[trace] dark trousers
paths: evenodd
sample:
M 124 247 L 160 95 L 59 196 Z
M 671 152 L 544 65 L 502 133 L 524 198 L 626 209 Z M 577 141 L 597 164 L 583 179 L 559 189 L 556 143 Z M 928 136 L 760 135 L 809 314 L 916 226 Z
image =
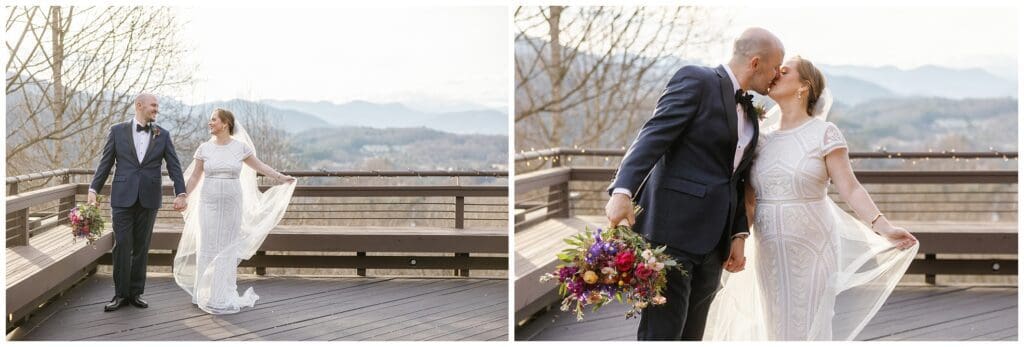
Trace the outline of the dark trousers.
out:
M 113 277 L 116 297 L 129 298 L 143 294 L 145 285 L 148 254 L 152 232 L 158 210 L 145 208 L 137 202 L 132 206 L 127 208 L 119 207 L 112 207 L 112 218 L 114 234 L 114 247 L 112 251 Z
M 719 287 L 723 263 L 723 252 L 729 252 L 719 247 L 707 254 L 695 255 L 669 247 L 665 252 L 677 260 L 685 274 L 680 271 L 669 271 L 667 278 L 667 286 L 662 294 L 668 300 L 662 305 L 651 305 L 642 310 L 637 335 L 637 340 L 702 340 L 707 316 L 712 301 Z

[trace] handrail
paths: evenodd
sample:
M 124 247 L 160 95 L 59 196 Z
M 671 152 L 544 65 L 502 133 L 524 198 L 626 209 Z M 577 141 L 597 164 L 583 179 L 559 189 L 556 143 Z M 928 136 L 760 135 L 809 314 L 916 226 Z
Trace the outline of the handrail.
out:
M 283 174 L 299 177 L 508 177 L 508 171 L 504 170 L 390 170 L 284 170 Z M 95 173 L 95 169 L 65 168 L 49 171 L 20 175 L 6 178 L 6 184 L 11 184 L 68 175 L 91 175 Z M 162 175 L 166 176 L 168 171 L 163 171 Z
M 979 158 L 1006 159 L 1013 159 L 1018 157 L 1018 151 L 963 152 L 950 151 L 932 152 L 934 151 L 925 152 L 909 151 L 905 152 L 883 150 L 875 152 L 850 152 L 851 159 L 923 159 L 927 158 L 934 159 Z M 523 151 L 515 155 L 515 162 L 551 157 L 562 156 L 624 156 L 627 149 L 603 148 L 559 148 L 561 147 L 530 151 Z

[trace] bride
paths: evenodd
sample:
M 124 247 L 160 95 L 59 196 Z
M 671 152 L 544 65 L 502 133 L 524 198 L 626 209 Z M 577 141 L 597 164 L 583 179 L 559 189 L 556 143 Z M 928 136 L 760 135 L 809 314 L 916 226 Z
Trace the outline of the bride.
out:
M 768 114 L 762 129 L 750 175 L 747 197 L 748 206 L 756 199 L 756 207 L 747 207 L 753 224 L 752 236 L 745 242 L 750 246 L 739 246 L 739 256 L 727 263 L 722 289 L 712 302 L 704 337 L 713 340 L 853 340 L 875 314 L 899 281 L 917 252 L 917 239 L 905 229 L 892 225 L 879 210 L 853 174 L 844 137 L 835 125 L 825 120 L 832 103 L 823 75 L 810 61 L 795 56 L 785 63 L 767 95 L 778 104 Z M 842 211 L 826 194 L 830 181 L 860 220 Z
M 176 283 L 192 296 L 192 302 L 204 311 L 213 314 L 234 314 L 244 307 L 252 307 L 259 298 L 250 287 L 240 296 L 236 290 L 237 264 L 253 255 L 273 227 L 281 220 L 295 188 L 296 178 L 279 173 L 257 158 L 251 139 L 230 111 L 218 108 L 213 111 L 208 124 L 212 138 L 199 146 L 195 153 L 193 162 L 185 172 L 188 201 L 184 215 L 185 225 L 174 260 L 174 274 Z M 259 192 L 256 179 L 256 171 L 285 184 L 272 187 L 265 192 Z

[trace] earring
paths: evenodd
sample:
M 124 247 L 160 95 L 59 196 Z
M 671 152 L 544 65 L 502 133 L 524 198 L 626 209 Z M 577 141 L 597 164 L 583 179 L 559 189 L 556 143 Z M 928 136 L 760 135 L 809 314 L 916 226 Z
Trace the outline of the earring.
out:
M 803 94 L 799 91 L 797 91 L 796 96 L 798 100 L 802 100 L 801 94 Z

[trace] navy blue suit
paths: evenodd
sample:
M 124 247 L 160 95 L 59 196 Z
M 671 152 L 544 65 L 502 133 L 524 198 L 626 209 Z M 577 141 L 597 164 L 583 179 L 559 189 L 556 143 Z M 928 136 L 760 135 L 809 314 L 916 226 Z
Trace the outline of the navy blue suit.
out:
M 159 131 L 150 132 L 149 145 L 141 162 L 136 155 L 133 122 L 129 121 L 111 126 L 93 181 L 89 187 L 99 195 L 110 173 L 114 169 L 110 198 L 115 243 L 112 251 L 113 275 L 116 297 L 130 298 L 142 294 L 145 286 L 146 263 L 151 236 L 157 213 L 162 201 L 161 168 L 165 161 L 170 178 L 173 182 L 176 196 L 186 191 L 180 162 L 175 151 L 169 132 L 154 125 Z
M 685 276 L 675 272 L 669 275 L 667 304 L 643 310 L 638 339 L 701 339 L 708 308 L 718 286 L 723 260 L 727 257 L 731 236 L 747 230 L 746 214 L 743 202 L 745 184 L 757 139 L 757 122 L 752 109 L 743 110 L 754 126 L 754 134 L 739 165 L 733 170 L 738 138 L 736 102 L 733 84 L 724 67 L 685 66 L 676 72 L 659 99 L 653 115 L 643 126 L 621 163 L 609 193 L 615 188 L 627 188 L 636 195 L 637 202 L 644 210 L 637 218 L 634 230 L 656 245 L 666 245 L 669 253 L 679 261 L 687 272 Z

